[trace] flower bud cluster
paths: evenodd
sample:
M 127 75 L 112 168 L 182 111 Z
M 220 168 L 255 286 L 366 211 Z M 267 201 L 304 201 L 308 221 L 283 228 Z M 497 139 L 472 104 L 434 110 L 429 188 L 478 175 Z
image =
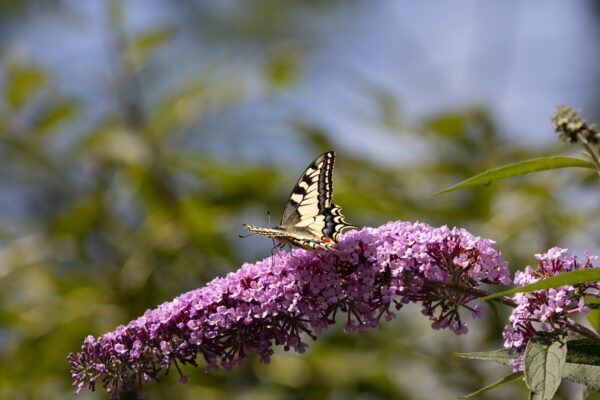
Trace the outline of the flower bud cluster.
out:
M 600 139 L 600 133 L 594 125 L 589 126 L 583 118 L 574 110 L 570 107 L 563 105 L 557 107 L 554 114 L 551 118 L 555 131 L 559 134 L 559 138 L 564 142 L 575 143 L 585 141 L 596 145 Z

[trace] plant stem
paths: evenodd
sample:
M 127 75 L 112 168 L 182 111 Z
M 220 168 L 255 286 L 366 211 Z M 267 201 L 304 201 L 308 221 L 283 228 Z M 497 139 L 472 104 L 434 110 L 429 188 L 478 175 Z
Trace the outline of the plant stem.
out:
M 580 134 L 582 133 L 577 133 L 577 137 L 579 142 L 585 147 L 596 166 L 597 171 L 600 176 L 600 160 L 598 156 L 587 140 Z
M 600 335 L 596 332 L 584 326 L 577 323 L 573 320 L 571 318 L 567 318 L 567 320 L 569 324 L 568 329 L 587 337 L 593 339 L 597 341 L 600 341 Z
M 477 297 L 485 297 L 493 293 L 483 290 L 469 287 L 457 284 L 449 283 L 445 283 L 429 280 L 425 280 L 425 286 L 447 290 L 468 294 Z M 581 335 L 600 342 L 600 334 L 576 322 L 570 318 L 567 318 L 568 324 L 568 329 L 573 331 Z M 516 302 L 508 296 L 499 296 L 489 300 L 513 307 L 517 306 Z
M 489 295 L 493 293 L 483 290 L 469 287 L 457 284 L 451 283 L 445 283 L 429 280 L 425 280 L 426 286 L 448 290 L 472 295 L 476 297 L 484 297 Z M 493 301 L 513 307 L 517 307 L 517 303 L 509 297 L 505 296 L 499 296 L 492 299 Z

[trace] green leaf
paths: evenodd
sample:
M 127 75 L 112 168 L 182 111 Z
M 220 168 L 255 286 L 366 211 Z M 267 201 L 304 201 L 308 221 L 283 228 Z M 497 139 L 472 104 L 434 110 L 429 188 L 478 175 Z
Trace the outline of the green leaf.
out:
M 562 373 L 562 377 L 571 381 L 585 385 L 587 385 L 594 390 L 600 390 L 600 343 L 588 338 L 570 340 L 567 343 L 567 350 L 566 363 Z M 518 354 L 508 355 L 508 349 L 500 349 L 492 351 L 484 352 L 455 353 L 456 356 L 468 359 L 475 359 L 487 361 L 491 361 L 508 366 L 512 366 L 510 360 L 516 358 Z M 481 392 L 477 391 L 467 396 L 471 396 Z M 486 389 L 487 387 L 480 390 Z
M 519 356 L 516 353 L 512 355 L 508 355 L 508 349 L 500 349 L 498 350 L 483 352 L 455 353 L 454 355 L 461 358 L 472 359 L 476 359 L 480 360 L 491 361 L 504 365 L 508 366 L 512 366 L 509 360 L 515 359 Z
M 326 151 L 329 149 L 334 147 L 329 138 L 328 132 L 321 127 L 315 124 L 311 124 L 304 121 L 295 119 L 289 121 L 291 127 L 301 134 L 306 141 L 317 151 Z
M 492 384 L 484 387 L 478 390 L 467 395 L 461 396 L 457 398 L 462 399 L 466 399 L 486 391 L 496 388 L 505 384 L 520 380 L 523 378 L 524 374 L 521 372 L 515 372 Z
M 567 362 L 563 371 L 562 377 L 568 380 L 584 385 L 593 391 L 600 391 L 600 343 L 594 340 L 587 338 L 568 340 L 567 345 Z
M 590 308 L 590 312 L 586 316 L 588 321 L 594 330 L 600 331 L 600 307 L 597 306 L 600 301 L 597 297 L 593 296 L 587 296 L 583 299 L 585 299 L 585 304 Z
M 47 83 L 47 78 L 45 74 L 41 69 L 34 66 L 16 65 L 9 69 L 6 84 L 5 94 L 8 101 L 11 106 L 16 109 L 20 108 L 31 100 L 39 90 L 43 88 Z
M 147 141 L 141 136 L 119 127 L 112 128 L 108 127 L 100 130 L 90 135 L 81 142 L 82 148 L 89 150 L 96 156 L 119 163 L 136 166 L 146 166 L 150 164 L 154 156 L 151 148 Z
M 29 140 L 25 140 L 13 135 L 0 138 L 0 145 L 4 145 L 12 151 L 14 152 L 18 152 L 29 160 L 33 162 L 31 165 L 35 165 L 40 167 L 44 170 L 52 173 L 56 175 L 62 183 L 68 183 L 68 178 L 63 173 L 61 169 L 50 159 L 46 155 L 39 151 L 35 143 Z
M 428 122 L 426 127 L 434 131 L 443 136 L 459 139 L 464 137 L 465 128 L 468 122 L 468 115 L 461 113 L 456 114 L 451 112 L 451 114 L 443 115 Z
M 531 284 L 505 291 L 489 295 L 482 298 L 480 300 L 487 301 L 499 296 L 509 295 L 520 292 L 526 292 L 557 287 L 565 285 L 573 285 L 590 282 L 600 281 L 600 268 L 588 268 L 590 269 L 585 269 L 566 272 L 539 281 Z
M 585 386 L 584 389 L 582 396 L 582 400 L 600 400 L 600 392 L 592 389 L 592 388 Z
M 560 385 L 567 353 L 566 335 L 556 332 L 549 333 L 540 331 L 533 336 L 528 343 L 524 355 L 524 369 L 526 381 L 528 386 L 535 394 L 530 398 L 551 399 Z
M 73 116 L 77 110 L 78 104 L 73 101 L 65 100 L 63 101 L 55 101 L 51 104 L 47 104 L 37 117 L 35 123 L 35 130 L 37 134 L 42 134 L 52 129 L 65 120 Z
M 298 79 L 300 72 L 300 68 L 303 57 L 302 58 L 303 52 L 299 48 L 292 46 L 283 46 L 272 51 L 272 54 L 268 55 L 265 71 L 266 78 L 275 86 L 286 87 L 295 83 Z
M 150 134 L 157 139 L 161 139 L 181 133 L 182 128 L 185 131 L 196 122 L 200 120 L 205 116 L 214 112 L 219 112 L 234 107 L 242 101 L 246 93 L 246 84 L 240 77 L 234 74 L 226 75 L 226 79 L 216 78 L 219 72 L 223 73 L 223 67 L 219 64 L 212 69 L 204 72 L 194 79 L 187 80 L 181 85 L 169 90 L 149 111 L 148 116 L 149 120 L 148 125 L 151 129 Z
M 600 391 L 600 366 L 572 363 L 566 363 L 562 375 L 563 378 L 573 382 L 581 384 L 595 391 Z
M 138 35 L 128 44 L 125 50 L 125 55 L 136 68 L 142 67 L 155 52 L 158 48 L 167 43 L 173 36 L 172 28 L 164 27 L 153 28 Z
M 594 168 L 593 164 L 585 160 L 573 157 L 555 156 L 551 156 L 523 161 L 503 166 L 485 171 L 463 181 L 458 184 L 432 194 L 434 196 L 464 188 L 473 186 L 486 185 L 494 181 L 506 178 L 534 172 L 559 168 L 572 167 L 577 167 Z
M 103 193 L 99 192 L 93 192 L 75 201 L 65 212 L 54 220 L 50 226 L 50 230 L 53 234 L 70 235 L 74 237 L 81 238 L 91 230 L 98 222 L 101 217 L 102 209 Z
M 569 340 L 567 343 L 567 362 L 579 364 L 584 364 L 600 366 L 600 343 L 590 338 L 582 338 L 580 339 Z

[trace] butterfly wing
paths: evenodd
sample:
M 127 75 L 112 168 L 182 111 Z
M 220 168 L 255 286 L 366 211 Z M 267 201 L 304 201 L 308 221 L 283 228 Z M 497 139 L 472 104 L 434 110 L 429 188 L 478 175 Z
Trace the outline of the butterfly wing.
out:
M 295 225 L 304 220 L 317 215 L 322 211 L 331 206 L 331 202 L 333 187 L 332 177 L 335 158 L 335 152 L 329 151 L 316 158 L 307 168 L 301 176 L 294 187 L 286 204 L 281 222 L 281 226 Z

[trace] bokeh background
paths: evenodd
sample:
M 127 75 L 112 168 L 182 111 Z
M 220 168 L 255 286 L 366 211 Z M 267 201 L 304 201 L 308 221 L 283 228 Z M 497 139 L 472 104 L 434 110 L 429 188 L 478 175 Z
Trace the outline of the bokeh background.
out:
M 240 239 L 241 223 L 267 224 L 267 209 L 277 221 L 291 187 L 307 164 L 322 151 L 336 149 L 335 198 L 352 224 L 374 226 L 397 219 L 465 227 L 474 234 L 494 239 L 514 270 L 534 262 L 533 254 L 557 246 L 600 254 L 598 182 L 589 172 L 576 170 L 545 172 L 433 198 L 430 194 L 490 167 L 538 156 L 577 152 L 557 142 L 549 118 L 557 104 L 575 107 L 591 122 L 600 120 L 600 9 L 598 1 L 454 1 L 450 2 L 225 0 L 221 1 L 113 0 L 1 0 L 0 15 L 0 399 L 49 399 L 73 397 L 66 355 L 79 349 L 86 334 L 100 335 L 187 290 L 203 286 L 210 279 L 270 254 L 271 241 L 258 237 Z M 412 399 L 455 398 L 509 374 L 509 368 L 459 359 L 451 353 L 499 348 L 507 309 L 472 324 L 468 336 L 434 331 L 416 307 L 406 307 L 395 321 L 363 334 L 343 335 L 340 324 L 331 328 L 301 356 L 278 350 L 269 365 L 260 364 L 255 356 L 232 373 L 186 368 L 190 382 L 178 385 L 176 373 L 146 387 L 147 399 Z M 526 398 L 522 384 L 515 384 L 479 396 L 483 399 Z M 558 398 L 577 398 L 580 387 L 564 384 Z M 82 392 L 80 399 L 106 398 L 106 391 Z M 122 398 L 135 398 L 135 393 L 121 392 Z

